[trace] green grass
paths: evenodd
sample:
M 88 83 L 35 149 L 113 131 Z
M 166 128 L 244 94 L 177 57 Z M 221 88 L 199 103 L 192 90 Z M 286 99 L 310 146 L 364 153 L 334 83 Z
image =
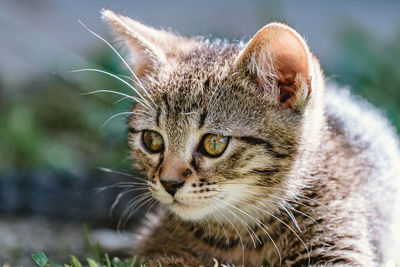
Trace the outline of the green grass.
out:
M 111 259 L 107 253 L 104 253 L 99 243 L 93 244 L 88 230 L 86 225 L 83 226 L 86 240 L 91 256 L 86 259 L 86 263 L 82 264 L 75 256 L 71 255 L 70 258 L 70 263 L 61 265 L 51 262 L 48 258 L 45 253 L 41 252 L 32 255 L 32 259 L 38 266 L 43 267 L 80 267 L 84 266 L 95 267 L 131 267 L 138 266 L 142 267 L 146 266 L 146 261 L 142 261 L 136 265 L 136 256 L 129 260 L 125 261 L 115 257 Z
M 139 263 L 139 265 L 135 265 L 136 261 L 136 257 L 134 257 L 128 261 L 124 261 L 116 257 L 110 260 L 108 254 L 104 254 L 101 261 L 97 261 L 91 258 L 87 258 L 87 265 L 82 264 L 75 256 L 71 255 L 69 264 L 65 264 L 63 265 L 52 263 L 43 252 L 38 252 L 37 254 L 33 254 L 32 257 L 33 260 L 38 266 L 43 267 L 80 267 L 84 266 L 95 267 L 123 267 L 146 266 L 146 262 Z

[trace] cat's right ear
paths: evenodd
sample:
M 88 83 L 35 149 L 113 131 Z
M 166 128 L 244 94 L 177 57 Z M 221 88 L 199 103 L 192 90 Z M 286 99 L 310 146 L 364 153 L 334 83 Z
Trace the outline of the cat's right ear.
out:
M 254 36 L 242 50 L 238 56 L 235 63 L 235 71 L 249 74 L 252 80 L 254 80 L 259 91 L 274 103 L 290 109 L 297 109 L 303 107 L 312 90 L 311 85 L 312 61 L 308 46 L 304 40 L 295 30 L 284 24 L 280 23 L 269 23 L 257 32 Z
M 102 10 L 102 18 L 109 23 L 118 40 L 122 42 L 128 50 L 127 63 L 132 66 L 135 73 L 139 78 L 144 78 L 148 75 L 157 75 L 161 69 L 167 65 L 176 55 L 181 50 L 188 48 L 190 40 L 176 35 L 170 32 L 162 30 L 158 30 L 140 23 L 128 17 L 117 14 L 110 10 Z

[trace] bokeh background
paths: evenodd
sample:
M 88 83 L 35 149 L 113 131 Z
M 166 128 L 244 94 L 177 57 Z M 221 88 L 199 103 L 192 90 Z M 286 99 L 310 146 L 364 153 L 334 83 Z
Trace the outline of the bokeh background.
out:
M 204 35 L 210 38 L 222 38 L 230 40 L 247 40 L 268 21 L 278 20 L 289 23 L 305 36 L 312 50 L 320 59 L 328 80 L 349 88 L 356 94 L 370 101 L 384 112 L 399 131 L 400 125 L 400 0 L 374 1 L 359 0 L 355 1 L 340 0 L 332 1 L 306 0 L 302 1 L 232 0 L 204 1 L 164 0 L 137 1 L 133 0 L 94 0 L 90 1 L 68 0 L 0 0 L 0 263 L 7 262 L 27 266 L 32 266 L 29 255 L 40 250 L 44 251 L 55 261 L 66 262 L 71 253 L 81 257 L 86 255 L 82 225 L 87 222 L 95 235 L 107 240 L 123 239 L 124 234 L 112 235 L 123 208 L 124 200 L 110 217 L 108 211 L 120 189 L 116 188 L 97 193 L 95 188 L 131 179 L 123 175 L 101 171 L 100 166 L 132 174 L 126 142 L 126 121 L 122 115 L 104 124 L 112 115 L 128 110 L 132 103 L 109 94 L 82 95 L 82 93 L 103 89 L 129 92 L 122 84 L 105 75 L 90 73 L 69 73 L 74 69 L 94 67 L 116 74 L 128 74 L 118 59 L 106 45 L 83 28 L 77 21 L 80 20 L 108 40 L 112 40 L 107 27 L 101 20 L 99 10 L 109 8 L 155 27 L 170 28 L 186 36 Z M 133 215 L 128 231 L 144 213 Z

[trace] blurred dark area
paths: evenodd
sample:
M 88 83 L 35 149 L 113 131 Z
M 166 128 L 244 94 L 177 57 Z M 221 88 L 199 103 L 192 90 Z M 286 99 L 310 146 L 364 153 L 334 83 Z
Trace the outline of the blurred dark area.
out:
M 0 212 L 2 216 L 34 216 L 50 218 L 57 221 L 66 221 L 74 223 L 85 223 L 95 227 L 114 227 L 122 216 L 123 211 L 127 201 L 140 192 L 133 194 L 126 193 L 113 209 L 111 208 L 119 193 L 121 193 L 121 183 L 126 183 L 132 181 L 127 177 L 121 177 L 117 175 L 98 171 L 93 171 L 80 175 L 75 175 L 67 172 L 48 169 L 37 169 L 33 171 L 16 171 L 4 174 L 2 179 L 4 179 L 0 193 Z M 139 216 L 145 212 L 141 210 L 135 215 Z
M 78 22 L 78 18 L 108 40 L 112 40 L 107 27 L 100 19 L 100 8 L 111 8 L 155 27 L 170 28 L 186 36 L 204 35 L 210 38 L 225 38 L 231 41 L 246 40 L 268 21 L 278 20 L 289 23 L 305 36 L 312 50 L 320 59 L 328 81 L 350 89 L 354 93 L 366 99 L 381 109 L 400 131 L 400 1 L 394 1 L 300 1 L 245 1 L 235 0 L 186 2 L 182 1 L 106 1 L 1 0 L 0 5 L 0 250 L 0 264 L 6 261 L 29 267 L 29 255 L 43 249 L 55 260 L 68 258 L 69 254 L 85 257 L 82 223 L 88 224 L 91 230 L 104 229 L 115 230 L 125 206 L 141 192 L 134 191 L 124 196 L 110 216 L 109 211 L 114 201 L 124 188 L 114 187 L 99 192 L 95 189 L 135 180 L 129 174 L 137 176 L 131 165 L 126 139 L 126 117 L 122 112 L 129 110 L 133 103 L 112 94 L 83 94 L 97 90 L 112 90 L 130 94 L 131 90 L 115 79 L 98 73 L 70 73 L 71 69 L 96 68 L 115 74 L 130 75 L 107 45 L 86 31 Z M 146 212 L 146 208 L 134 214 L 125 229 L 133 229 Z M 121 171 L 129 175 L 100 171 L 100 167 Z M 123 114 L 107 120 L 118 113 Z

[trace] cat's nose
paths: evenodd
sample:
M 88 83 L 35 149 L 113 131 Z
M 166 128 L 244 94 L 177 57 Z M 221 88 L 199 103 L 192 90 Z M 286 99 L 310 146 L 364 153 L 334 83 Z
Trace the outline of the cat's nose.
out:
M 170 179 L 166 180 L 162 179 L 160 181 L 163 186 L 168 193 L 172 196 L 174 196 L 176 192 L 179 188 L 183 186 L 185 181 L 179 178 L 173 178 L 175 179 Z

